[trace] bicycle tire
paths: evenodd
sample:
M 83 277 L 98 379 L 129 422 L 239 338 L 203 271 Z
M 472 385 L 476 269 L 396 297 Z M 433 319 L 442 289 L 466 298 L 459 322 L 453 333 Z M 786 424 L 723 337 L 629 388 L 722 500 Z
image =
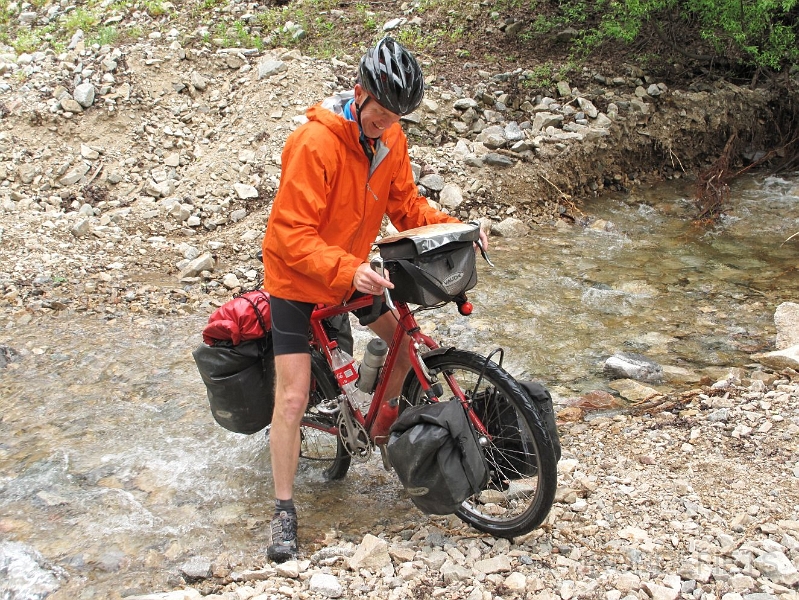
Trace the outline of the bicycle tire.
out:
M 452 349 L 443 353 L 425 357 L 424 361 L 429 371 L 437 376 L 444 389 L 439 401 L 454 401 L 456 397 L 443 373 L 450 375 L 467 397 L 472 407 L 488 431 L 490 440 L 484 440 L 483 447 L 491 475 L 487 484 L 481 492 L 464 501 L 455 514 L 461 519 L 480 531 L 508 539 L 529 533 L 544 522 L 554 501 L 557 487 L 557 461 L 542 419 L 518 383 L 500 366 L 473 352 Z M 405 399 L 400 408 L 429 402 L 417 378 L 412 375 L 406 380 Z M 479 389 L 474 389 L 479 380 Z
M 312 354 L 311 371 L 311 382 L 308 406 L 301 422 L 300 433 L 301 439 L 299 468 L 304 472 L 318 471 L 324 480 L 338 480 L 345 476 L 351 464 L 351 458 L 338 434 L 331 433 L 330 429 L 336 426 L 335 417 L 320 411 L 320 406 L 327 400 L 334 400 L 340 393 L 335 378 L 323 356 L 314 350 Z

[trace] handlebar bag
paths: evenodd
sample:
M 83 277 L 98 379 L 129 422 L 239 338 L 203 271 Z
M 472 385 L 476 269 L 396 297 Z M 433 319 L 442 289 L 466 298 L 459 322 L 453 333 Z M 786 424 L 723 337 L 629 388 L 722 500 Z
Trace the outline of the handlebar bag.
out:
M 376 243 L 395 288 L 391 292 L 393 300 L 424 306 L 431 306 L 444 302 L 448 302 L 477 284 L 477 276 L 474 244 L 479 238 L 479 225 L 452 222 L 415 228 L 382 239 Z
M 219 307 L 212 314 L 203 332 L 203 343 L 192 354 L 206 389 L 212 415 L 218 424 L 232 432 L 250 434 L 258 432 L 271 423 L 274 404 L 274 389 L 275 373 L 271 334 L 271 312 L 268 293 L 256 290 L 238 296 Z
M 453 514 L 467 498 L 480 492 L 488 481 L 489 473 L 484 455 L 462 406 L 458 401 L 447 401 L 415 406 L 405 409 L 391 428 L 387 448 L 388 459 L 414 504 L 422 511 L 429 514 Z

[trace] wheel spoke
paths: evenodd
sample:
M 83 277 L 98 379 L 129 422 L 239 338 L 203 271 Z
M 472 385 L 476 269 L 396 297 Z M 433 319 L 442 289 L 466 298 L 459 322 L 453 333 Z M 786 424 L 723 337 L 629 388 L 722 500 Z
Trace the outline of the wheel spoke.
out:
M 556 463 L 553 452 L 531 412 L 526 396 L 516 382 L 500 367 L 473 353 L 455 350 L 446 353 L 426 358 L 427 367 L 440 374 L 438 379 L 445 384 L 445 397 L 451 401 L 457 401 L 458 389 L 465 393 L 473 411 L 486 430 L 484 452 L 490 471 L 490 479 L 484 490 L 465 501 L 457 512 L 458 516 L 478 529 L 501 537 L 511 537 L 528 532 L 541 524 L 548 513 L 554 498 L 556 483 Z M 408 394 L 409 404 L 415 405 L 426 401 L 419 384 L 411 385 Z

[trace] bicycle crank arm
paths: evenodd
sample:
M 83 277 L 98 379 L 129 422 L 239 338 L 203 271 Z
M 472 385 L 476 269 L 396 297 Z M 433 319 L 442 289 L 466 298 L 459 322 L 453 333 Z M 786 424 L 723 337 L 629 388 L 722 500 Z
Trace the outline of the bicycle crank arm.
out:
M 339 403 L 340 411 L 337 418 L 337 426 L 339 431 L 339 435 L 346 450 L 353 458 L 364 460 L 368 458 L 371 452 L 371 444 L 367 433 L 364 427 L 353 417 L 349 403 L 346 400 Z

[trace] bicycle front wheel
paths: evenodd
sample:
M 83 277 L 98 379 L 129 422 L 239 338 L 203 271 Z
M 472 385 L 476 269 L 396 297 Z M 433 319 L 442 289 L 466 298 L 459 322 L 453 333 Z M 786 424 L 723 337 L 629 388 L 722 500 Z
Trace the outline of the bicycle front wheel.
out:
M 490 478 L 484 489 L 466 500 L 456 512 L 457 516 L 477 529 L 498 537 L 511 538 L 528 533 L 543 523 L 553 504 L 557 486 L 557 461 L 551 444 L 548 439 L 543 422 L 532 402 L 514 379 L 498 365 L 475 353 L 453 349 L 444 353 L 423 358 L 427 368 L 444 387 L 440 401 L 459 401 L 454 390 L 461 389 L 476 415 L 488 431 L 481 441 L 490 472 Z M 428 401 L 418 380 L 412 378 L 406 389 L 407 405 L 418 405 Z
M 336 480 L 345 477 L 351 463 L 351 458 L 337 432 L 335 415 L 328 407 L 333 406 L 330 402 L 340 394 L 336 381 L 323 357 L 315 351 L 312 356 L 311 383 L 309 401 L 300 429 L 301 441 L 299 469 L 303 472 L 318 472 L 324 480 Z

